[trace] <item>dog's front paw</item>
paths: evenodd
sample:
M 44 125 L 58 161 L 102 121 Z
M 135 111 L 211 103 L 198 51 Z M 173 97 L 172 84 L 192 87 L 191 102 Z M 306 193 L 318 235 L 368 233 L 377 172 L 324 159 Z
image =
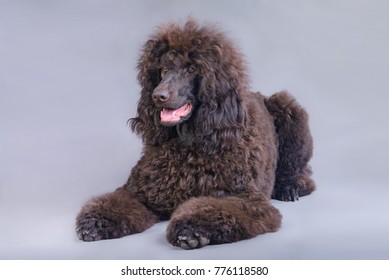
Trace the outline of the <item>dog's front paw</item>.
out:
M 97 241 L 102 239 L 106 239 L 117 238 L 127 234 L 127 227 L 123 227 L 123 220 L 121 216 L 107 203 L 101 198 L 97 199 L 94 199 L 88 202 L 81 210 L 76 219 L 76 232 L 79 239 L 85 241 Z
M 80 215 L 77 219 L 76 228 L 76 232 L 79 239 L 85 241 L 97 241 L 102 239 L 106 239 L 110 238 L 109 234 L 112 230 L 113 226 L 113 223 L 103 217 L 99 217 L 99 215 L 95 214 L 94 217 L 90 217 L 90 215 Z
M 207 233 L 205 229 L 199 226 L 189 224 L 181 225 L 177 224 L 173 222 L 169 226 L 167 232 L 167 236 L 168 240 L 172 245 L 186 249 L 194 249 L 204 247 L 210 243 L 210 234 Z
M 180 234 L 177 238 L 176 245 L 184 249 L 191 249 L 200 248 L 205 246 L 209 244 L 210 240 L 206 235 L 195 231 L 195 232 L 185 229 L 183 229 Z

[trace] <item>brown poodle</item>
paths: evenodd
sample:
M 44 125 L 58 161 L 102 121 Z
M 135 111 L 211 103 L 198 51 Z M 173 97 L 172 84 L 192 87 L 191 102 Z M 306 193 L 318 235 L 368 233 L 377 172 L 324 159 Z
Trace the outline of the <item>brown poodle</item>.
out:
M 253 237 L 262 233 L 278 231 L 281 223 L 281 214 L 270 203 L 270 198 L 288 201 L 293 201 L 312 192 L 315 188 L 308 163 L 312 155 L 312 139 L 308 126 L 308 117 L 303 108 L 287 92 L 280 92 L 268 98 L 249 90 L 246 69 L 242 56 L 229 39 L 212 26 L 201 26 L 189 19 L 183 27 L 175 24 L 168 24 L 160 28 L 145 44 L 138 65 L 138 79 L 142 88 L 137 110 L 138 115 L 130 121 L 133 130 L 142 137 L 144 145 L 142 157 L 133 169 L 127 183 L 113 192 L 90 200 L 81 210 L 77 218 L 77 234 L 80 239 L 86 241 L 115 238 L 144 231 L 160 220 L 171 219 L 167 231 L 167 239 L 171 244 L 187 249 L 199 248 L 209 244 L 229 243 Z

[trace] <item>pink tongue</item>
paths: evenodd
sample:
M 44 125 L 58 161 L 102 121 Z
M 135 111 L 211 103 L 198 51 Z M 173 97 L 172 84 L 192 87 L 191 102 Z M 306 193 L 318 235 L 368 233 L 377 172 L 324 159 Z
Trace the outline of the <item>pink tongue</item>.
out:
M 177 109 L 169 109 L 165 108 L 161 111 L 160 115 L 162 123 L 163 122 L 168 122 L 166 123 L 172 122 L 176 122 L 180 120 L 182 116 L 183 117 L 184 117 L 190 113 L 192 107 L 191 103 L 188 103 L 183 106 Z

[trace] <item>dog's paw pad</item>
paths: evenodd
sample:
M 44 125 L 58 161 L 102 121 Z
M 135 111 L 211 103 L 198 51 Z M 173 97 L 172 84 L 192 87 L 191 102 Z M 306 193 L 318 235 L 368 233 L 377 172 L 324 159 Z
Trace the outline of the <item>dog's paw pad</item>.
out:
M 104 228 L 103 224 L 107 224 L 107 222 L 104 222 L 99 219 L 93 218 L 89 218 L 91 219 L 83 219 L 79 221 L 78 222 L 76 230 L 77 235 L 80 240 L 87 241 L 96 241 L 107 238 L 106 236 L 108 231 Z
M 200 248 L 205 246 L 209 244 L 210 240 L 207 236 L 204 235 L 197 232 L 193 233 L 187 230 L 185 230 L 178 236 L 177 241 L 177 245 L 182 248 L 185 249 L 191 249 Z

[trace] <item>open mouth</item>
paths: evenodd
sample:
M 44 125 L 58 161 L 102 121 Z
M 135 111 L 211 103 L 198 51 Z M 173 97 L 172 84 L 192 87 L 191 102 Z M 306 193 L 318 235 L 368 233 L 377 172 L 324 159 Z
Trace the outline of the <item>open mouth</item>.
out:
M 179 108 L 175 109 L 167 108 L 163 108 L 160 114 L 161 123 L 165 125 L 173 125 L 188 119 L 192 111 L 193 106 L 191 102 L 188 102 Z

